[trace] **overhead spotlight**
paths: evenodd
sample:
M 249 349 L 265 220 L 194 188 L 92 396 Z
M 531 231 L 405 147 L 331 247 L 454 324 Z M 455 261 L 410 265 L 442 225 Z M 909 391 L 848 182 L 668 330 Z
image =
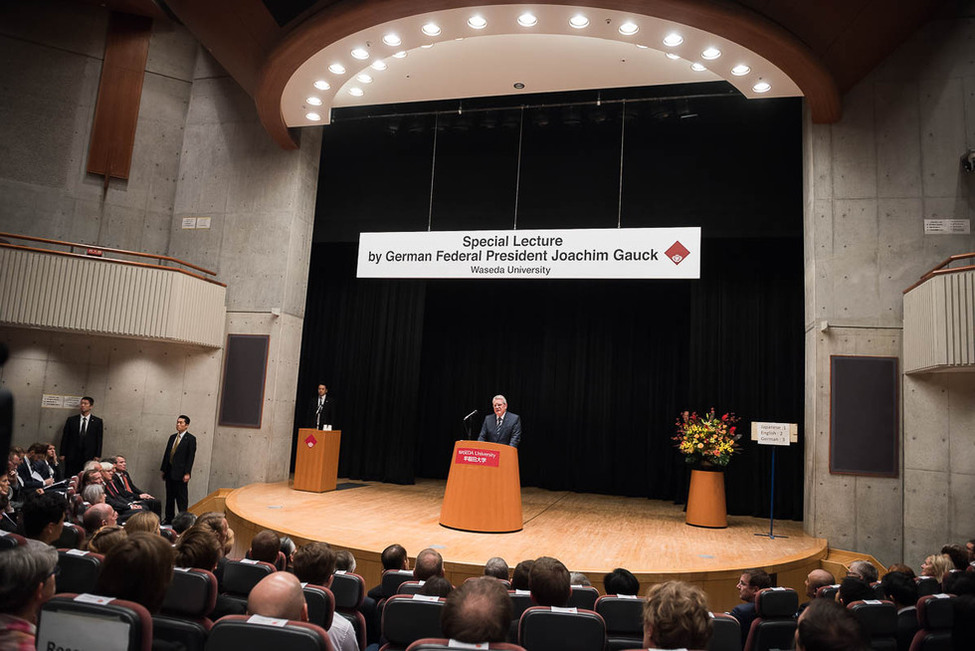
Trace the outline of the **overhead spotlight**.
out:
M 702 72 L 707 70 L 707 68 L 702 64 L 698 62 L 693 62 L 690 67 L 693 71 L 698 72 Z
M 636 47 L 640 49 L 648 49 L 648 46 L 640 44 L 636 44 Z
M 767 82 L 763 81 L 759 81 L 761 82 L 756 83 L 752 88 L 754 92 L 759 93 L 763 93 L 767 92 L 771 89 L 771 85 Z
M 306 119 L 310 120 L 311 121 L 319 121 L 322 119 L 321 118 L 320 114 L 314 112 L 310 112 L 305 114 Z
M 381 71 L 386 70 L 388 66 L 383 60 L 379 59 L 370 64 L 374 70 Z
M 518 24 L 524 27 L 531 27 L 536 25 L 538 21 L 537 17 L 533 14 L 529 12 L 525 12 L 519 16 L 517 20 Z
M 701 55 L 705 60 L 715 60 L 721 56 L 721 51 L 717 48 L 713 47 L 709 47 L 703 51 Z
M 397 34 L 393 33 L 389 33 L 384 35 L 382 39 L 383 43 L 388 46 L 395 47 L 401 45 L 401 38 Z
M 313 106 L 321 106 L 324 102 L 318 97 L 314 96 L 310 96 L 306 98 L 306 103 Z
M 328 70 L 333 73 L 339 75 L 344 74 L 346 71 L 345 67 L 339 63 L 334 63 L 328 66 Z
M 360 88 L 356 87 L 351 87 L 348 91 L 350 95 L 356 97 L 360 97 L 364 95 L 364 91 Z
M 393 57 L 394 58 L 401 59 L 405 58 L 408 54 L 407 51 L 398 51 L 392 55 Z
M 330 84 L 324 80 L 316 80 L 313 85 L 316 89 L 321 90 L 326 90 L 330 89 Z
M 369 52 L 365 48 L 356 48 L 351 51 L 351 55 L 356 59 L 360 60 L 364 60 L 369 58 Z
M 678 60 L 681 58 L 678 54 L 667 52 L 669 53 L 665 53 L 665 56 L 669 59 L 674 60 Z
M 356 76 L 356 79 L 362 83 L 368 84 L 373 82 L 373 78 L 369 74 L 365 73 L 361 73 Z
M 587 27 L 590 23 L 589 19 L 584 15 L 580 14 L 576 14 L 569 19 L 570 26 L 577 29 L 581 29 Z
M 434 43 L 428 43 L 430 44 L 425 44 L 420 46 L 422 50 L 423 49 L 429 49 L 433 47 L 434 45 Z
M 625 36 L 629 36 L 634 34 L 639 31 L 639 26 L 635 23 L 631 21 L 627 21 L 620 25 L 618 29 L 619 33 Z
M 425 35 L 430 36 L 436 36 L 441 34 L 441 29 L 436 23 L 430 22 L 422 26 L 421 30 Z
M 485 28 L 487 24 L 486 20 L 483 16 L 479 15 L 474 15 L 468 19 L 467 23 L 470 28 L 479 30 Z
M 738 64 L 732 68 L 731 73 L 735 76 L 742 76 L 747 75 L 750 71 L 750 67 L 744 64 Z
M 676 32 L 672 32 L 666 36 L 663 40 L 663 45 L 670 47 L 674 47 L 682 44 L 684 40 L 682 36 Z

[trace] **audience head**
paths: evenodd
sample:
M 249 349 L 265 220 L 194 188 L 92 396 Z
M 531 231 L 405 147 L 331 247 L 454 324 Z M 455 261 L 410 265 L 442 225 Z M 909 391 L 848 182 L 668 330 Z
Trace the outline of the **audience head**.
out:
M 741 575 L 737 587 L 739 591 L 739 596 L 742 601 L 749 602 L 754 602 L 755 597 L 760 590 L 771 587 L 771 579 L 765 571 L 760 569 L 746 569 Z
M 91 506 L 84 512 L 83 519 L 83 525 L 88 535 L 90 536 L 104 526 L 113 526 L 117 524 L 118 514 L 111 506 L 103 502 Z
M 570 572 L 570 582 L 572 586 L 590 586 L 592 585 L 587 575 L 581 572 Z
M 502 583 L 485 577 L 466 581 L 448 595 L 442 611 L 441 622 L 442 633 L 448 638 L 467 643 L 506 642 L 512 614 L 512 604 L 507 592 Z
M 102 478 L 103 483 L 107 484 L 111 483 L 114 477 L 115 471 L 115 465 L 107 461 L 102 461 L 100 464 L 100 470 Z
M 295 551 L 293 558 L 294 573 L 301 582 L 310 583 L 323 586 L 330 585 L 335 567 L 336 554 L 328 544 L 323 542 L 311 542 L 301 547 Z
M 713 626 L 705 593 L 698 587 L 679 581 L 670 581 L 651 586 L 643 609 L 644 647 L 662 649 L 707 649 L 712 634 Z
M 55 594 L 56 585 L 54 573 L 58 562 L 58 552 L 52 547 L 28 543 L 0 552 L 0 575 L 3 579 L 0 583 L 0 614 L 12 615 L 35 624 L 40 606 Z
M 49 544 L 57 540 L 61 536 L 66 510 L 66 500 L 61 494 L 54 492 L 46 492 L 41 494 L 28 494 L 21 512 L 24 531 L 26 537 L 44 542 Z
M 835 584 L 835 577 L 828 571 L 821 569 L 815 569 L 810 572 L 805 580 L 806 594 L 810 599 L 816 598 L 816 594 L 819 588 L 825 586 Z
M 299 621 L 308 621 L 307 606 L 299 580 L 296 576 L 286 572 L 274 572 L 264 578 L 253 587 L 248 597 L 247 610 L 248 614 L 283 619 Z
M 88 551 L 104 555 L 121 542 L 127 538 L 127 534 L 124 528 L 114 524 L 101 527 L 90 536 L 87 545 Z
M 280 550 L 290 562 L 290 560 L 297 547 L 291 538 L 287 536 L 283 536 L 279 538 Z
M 957 596 L 966 595 L 975 595 L 975 574 L 959 570 L 950 571 L 946 574 L 942 583 L 942 592 L 952 594 Z
M 177 534 L 181 534 L 194 526 L 197 520 L 197 516 L 189 511 L 184 511 L 176 515 L 172 522 L 172 528 Z
M 606 574 L 603 579 L 604 588 L 606 595 L 639 595 L 639 582 L 635 576 L 629 571 L 624 568 L 616 568 L 611 572 Z
M 512 573 L 511 585 L 511 589 L 516 590 L 530 590 L 530 573 L 535 560 L 525 560 L 518 563 L 515 567 Z
M 436 576 L 426 580 L 420 590 L 420 595 L 443 597 L 447 597 L 454 588 L 452 585 L 445 577 Z
M 443 559 L 439 552 L 431 548 L 426 548 L 417 555 L 416 561 L 413 573 L 416 580 L 426 580 L 434 576 L 443 576 L 444 572 L 443 565 Z
M 103 478 L 100 469 L 89 469 L 83 471 L 80 484 L 82 490 L 89 485 L 96 484 L 100 485 L 104 484 Z
M 899 572 L 888 572 L 883 578 L 881 582 L 885 595 L 899 608 L 902 608 L 915 605 L 918 599 L 916 583 L 913 579 L 906 574 Z
M 335 569 L 344 571 L 354 573 L 356 569 L 356 561 L 354 556 L 349 550 L 340 550 L 336 552 Z
M 899 563 L 895 563 L 888 568 L 888 573 L 892 572 L 896 572 L 904 574 L 908 576 L 913 580 L 916 576 L 914 570 L 908 565 Z
M 565 607 L 568 603 L 571 592 L 568 569 L 558 560 L 550 557 L 539 557 L 531 568 L 529 583 L 533 602 L 540 606 L 559 607 Z
M 280 551 L 280 540 L 276 533 L 270 530 L 263 530 L 254 536 L 251 543 L 250 552 L 250 558 L 254 560 L 267 562 L 273 564 L 278 560 L 278 555 Z
M 936 578 L 940 582 L 943 580 L 944 576 L 949 570 L 953 568 L 953 564 L 949 556 L 942 554 L 931 555 L 926 558 L 922 564 L 921 569 L 921 576 L 927 576 Z
M 823 599 L 816 599 L 799 616 L 795 638 L 797 651 L 865 651 L 869 648 L 859 622 L 853 613 L 834 601 Z
M 868 582 L 853 576 L 847 576 L 842 580 L 837 596 L 838 599 L 845 607 L 856 601 L 876 599 L 876 594 Z
M 99 576 L 96 590 L 97 594 L 133 601 L 141 604 L 151 613 L 156 613 L 161 607 L 167 590 L 172 579 L 174 563 L 174 552 L 172 547 L 162 536 L 141 532 L 137 532 L 130 535 L 109 550 L 105 556 Z
M 81 493 L 83 501 L 93 505 L 103 503 L 105 503 L 105 493 L 104 486 L 100 484 L 92 484 L 85 486 Z
M 966 546 L 966 550 L 968 551 L 969 555 L 970 562 L 975 562 L 975 538 L 974 538 L 967 541 Z
M 385 548 L 382 553 L 381 558 L 382 566 L 384 570 L 394 570 L 409 569 L 407 552 L 403 546 L 398 544 L 392 544 Z
M 84 463 L 82 470 L 86 473 L 92 470 L 95 470 L 99 472 L 99 477 L 100 479 L 101 461 L 89 460 Z
M 850 564 L 847 576 L 851 576 L 862 580 L 869 584 L 877 581 L 879 576 L 877 568 L 872 564 L 865 560 L 856 560 Z
M 160 531 L 160 519 L 153 511 L 142 510 L 129 517 L 124 526 L 125 530 L 129 534 L 140 532 L 159 535 Z
M 966 548 L 958 544 L 949 544 L 942 547 L 941 553 L 948 556 L 951 559 L 954 569 L 963 570 L 967 569 L 969 562 L 969 556 Z
M 194 526 L 183 533 L 178 540 L 175 547 L 176 563 L 179 567 L 187 567 L 213 571 L 222 555 L 221 547 L 216 537 L 211 530 L 201 527 Z
M 209 530 L 216 538 L 220 546 L 222 555 L 228 554 L 232 545 L 232 530 L 230 529 L 224 514 L 219 512 L 207 512 L 198 517 L 195 525 Z
M 492 557 L 485 563 L 483 574 L 486 576 L 491 576 L 503 580 L 509 580 L 509 569 L 508 565 L 504 559 L 500 557 Z

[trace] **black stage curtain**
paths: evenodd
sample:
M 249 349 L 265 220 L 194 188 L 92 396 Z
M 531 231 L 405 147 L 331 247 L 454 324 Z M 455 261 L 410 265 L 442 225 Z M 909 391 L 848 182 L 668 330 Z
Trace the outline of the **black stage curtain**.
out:
M 527 280 L 441 281 L 355 280 L 355 244 L 316 244 L 313 249 L 299 381 L 308 401 L 296 409 L 299 423 L 305 417 L 320 378 L 338 399 L 338 422 L 344 432 L 339 473 L 346 477 L 409 483 L 416 477 L 446 478 L 454 441 L 464 436 L 461 418 L 476 407 L 474 437 L 496 393 L 506 394 L 510 410 L 524 419 L 524 437 L 519 452 L 522 484 L 545 488 L 685 501 L 689 471 L 671 441 L 677 414 L 684 409 L 737 411 L 745 450 L 734 458 L 725 475 L 729 514 L 769 515 L 771 451 L 749 442 L 749 421 L 801 422 L 803 414 L 803 331 L 802 243 L 799 238 L 705 239 L 701 281 L 561 281 Z M 802 519 L 803 455 L 801 429 L 799 444 L 777 450 L 775 516 Z

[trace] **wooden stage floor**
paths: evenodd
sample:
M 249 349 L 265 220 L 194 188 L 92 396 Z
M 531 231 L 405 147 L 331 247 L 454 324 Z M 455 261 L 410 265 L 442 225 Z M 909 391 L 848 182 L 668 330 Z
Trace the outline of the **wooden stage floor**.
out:
M 650 584 L 674 578 L 699 584 L 708 591 L 714 609 L 729 609 L 737 603 L 736 583 L 741 569 L 757 566 L 778 574 L 778 584 L 794 587 L 802 593 L 804 576 L 827 555 L 827 540 L 806 536 L 799 521 L 775 522 L 775 540 L 755 533 L 768 532 L 769 520 L 730 515 L 728 529 L 706 529 L 685 525 L 682 506 L 647 499 L 550 491 L 528 487 L 522 489 L 524 529 L 516 533 L 490 534 L 465 532 L 444 528 L 438 521 L 445 480 L 420 480 L 408 486 L 370 482 L 358 487 L 318 494 L 292 490 L 289 482 L 247 485 L 228 494 L 225 509 L 238 538 L 235 553 L 242 555 L 255 533 L 266 528 L 291 537 L 299 544 L 316 539 L 353 552 L 368 586 L 377 585 L 381 571 L 379 555 L 388 544 L 402 543 L 412 559 L 422 548 L 433 547 L 443 555 L 448 576 L 456 586 L 468 576 L 479 576 L 488 557 L 501 556 L 513 567 L 518 561 L 545 555 L 559 558 L 572 571 L 583 571 L 600 589 L 602 575 L 616 567 L 626 567 L 640 579 L 642 591 Z

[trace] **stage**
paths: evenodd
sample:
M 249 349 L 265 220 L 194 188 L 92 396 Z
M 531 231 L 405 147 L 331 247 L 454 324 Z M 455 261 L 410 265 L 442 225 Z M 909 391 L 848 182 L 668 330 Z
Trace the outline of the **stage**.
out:
M 550 491 L 527 487 L 522 489 L 524 530 L 501 534 L 471 533 L 444 528 L 438 522 L 445 480 L 418 480 L 415 486 L 339 480 L 340 490 L 319 494 L 292 490 L 289 482 L 249 485 L 232 491 L 226 498 L 227 517 L 238 538 L 232 556 L 242 556 L 254 534 L 265 528 L 289 536 L 299 545 L 312 540 L 326 541 L 334 547 L 352 551 L 368 588 L 378 583 L 381 573 L 380 552 L 391 543 L 403 544 L 412 559 L 424 547 L 434 547 L 444 556 L 447 577 L 456 585 L 468 577 L 481 575 L 484 562 L 492 556 L 503 556 L 512 568 L 518 561 L 546 555 L 558 558 L 572 571 L 585 572 L 595 586 L 601 588 L 602 574 L 616 567 L 626 567 L 639 578 L 643 592 L 652 583 L 676 578 L 698 584 L 708 592 L 713 610 L 728 610 L 739 602 L 735 585 L 742 569 L 757 566 L 778 575 L 778 585 L 791 586 L 802 593 L 804 576 L 827 555 L 827 540 L 804 535 L 800 521 L 775 522 L 775 540 L 755 533 L 769 533 L 769 520 L 730 515 L 727 529 L 706 529 L 685 525 L 682 506 L 649 499 Z

